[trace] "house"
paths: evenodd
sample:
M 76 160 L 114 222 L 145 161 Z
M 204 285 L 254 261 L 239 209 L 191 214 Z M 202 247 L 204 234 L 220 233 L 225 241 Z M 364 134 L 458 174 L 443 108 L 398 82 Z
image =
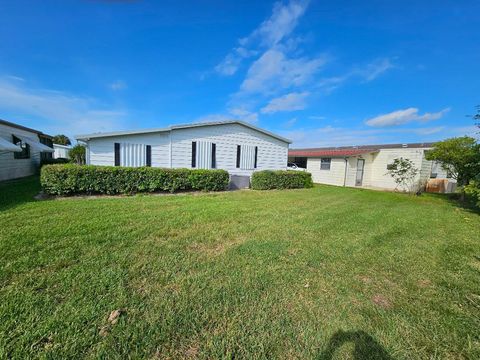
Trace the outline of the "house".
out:
M 80 135 L 75 138 L 86 144 L 86 163 L 94 165 L 127 166 L 148 166 L 170 168 L 224 169 L 228 171 L 231 176 L 233 187 L 248 187 L 250 177 L 254 171 L 270 169 L 275 170 L 286 169 L 287 163 L 289 140 L 265 130 L 241 121 L 233 121 L 210 122 L 171 126 L 166 128 Z
M 0 181 L 28 176 L 34 174 L 38 170 L 41 160 L 51 158 L 54 151 L 52 147 L 52 137 L 37 130 L 32 129 L 10 122 L 4 120 L 0 120 Z
M 455 187 L 455 181 L 451 179 L 438 163 L 426 160 L 425 153 L 432 148 L 433 143 L 413 143 L 408 144 L 366 145 L 362 146 L 298 149 L 290 149 L 289 154 L 289 162 L 293 162 L 311 172 L 314 183 L 319 183 L 342 186 L 351 186 L 394 190 L 398 186 L 387 172 L 388 165 L 392 163 L 394 159 L 402 157 L 411 160 L 419 171 L 414 183 L 425 185 L 431 179 L 435 178 L 437 184 L 443 179 L 442 192 L 451 192 Z
M 69 152 L 71 148 L 70 146 L 63 145 L 54 143 L 53 146 L 54 152 L 53 157 L 56 159 L 62 158 L 67 159 L 69 158 Z

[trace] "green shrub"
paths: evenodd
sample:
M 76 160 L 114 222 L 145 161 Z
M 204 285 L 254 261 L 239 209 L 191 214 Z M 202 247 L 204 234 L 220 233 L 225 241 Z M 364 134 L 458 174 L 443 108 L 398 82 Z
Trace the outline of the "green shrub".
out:
M 45 165 L 60 164 L 65 164 L 70 162 L 70 160 L 66 158 L 52 158 L 48 159 L 42 159 L 41 162 L 41 167 Z
M 71 164 L 63 165 L 45 165 L 41 171 L 41 183 L 44 191 L 49 194 L 54 195 L 89 194 L 129 194 L 141 192 L 149 192 L 166 191 L 170 192 L 183 191 L 219 191 L 227 189 L 229 181 L 228 171 L 220 170 L 174 169 L 143 167 L 136 168 L 105 166 L 84 166 Z
M 265 170 L 252 173 L 251 185 L 252 189 L 258 190 L 281 189 L 308 188 L 312 187 L 313 185 L 311 174 L 307 172 L 293 171 L 277 171 Z

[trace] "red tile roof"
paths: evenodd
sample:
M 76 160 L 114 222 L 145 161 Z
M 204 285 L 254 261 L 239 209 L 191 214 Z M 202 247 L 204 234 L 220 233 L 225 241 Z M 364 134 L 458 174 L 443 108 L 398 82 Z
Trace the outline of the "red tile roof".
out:
M 373 149 L 340 149 L 336 150 L 328 149 L 312 149 L 296 150 L 292 149 L 294 150 L 289 150 L 289 156 L 304 157 L 340 157 L 360 155 L 367 153 L 376 152 L 379 150 Z

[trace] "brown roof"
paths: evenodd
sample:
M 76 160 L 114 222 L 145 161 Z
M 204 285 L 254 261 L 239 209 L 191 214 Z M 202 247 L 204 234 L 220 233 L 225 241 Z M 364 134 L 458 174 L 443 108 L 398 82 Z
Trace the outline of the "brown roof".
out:
M 352 146 L 336 147 L 314 148 L 292 149 L 289 150 L 289 156 L 306 157 L 318 157 L 323 156 L 334 157 L 353 156 L 367 153 L 376 152 L 381 149 L 408 148 L 432 148 L 434 143 L 410 143 L 408 144 L 390 144 L 372 145 Z
M 45 137 L 52 138 L 52 136 L 46 134 L 40 131 L 30 128 L 17 124 L 4 120 L 0 119 L 0 124 L 1 124 L 16 128 L 18 129 L 27 131 L 32 132 Z

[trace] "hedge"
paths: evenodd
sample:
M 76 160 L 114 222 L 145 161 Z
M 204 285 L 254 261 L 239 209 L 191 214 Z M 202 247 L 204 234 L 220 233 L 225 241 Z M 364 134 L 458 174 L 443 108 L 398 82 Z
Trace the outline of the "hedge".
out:
M 53 195 L 94 194 L 131 194 L 141 192 L 149 192 L 166 191 L 170 192 L 183 191 L 221 191 L 227 189 L 229 182 L 229 175 L 227 171 L 221 170 L 181 169 L 173 169 L 142 167 L 133 168 L 127 167 L 99 166 L 68 164 L 61 165 L 44 165 L 41 170 L 41 184 L 45 193 Z
M 66 158 L 50 158 L 48 159 L 42 159 L 41 162 L 40 166 L 42 167 L 46 165 L 59 164 L 63 164 L 70 163 L 70 160 Z
M 312 187 L 313 185 L 311 174 L 307 172 L 293 171 L 277 171 L 265 170 L 252 173 L 251 185 L 252 189 L 258 190 L 281 189 L 308 188 Z

